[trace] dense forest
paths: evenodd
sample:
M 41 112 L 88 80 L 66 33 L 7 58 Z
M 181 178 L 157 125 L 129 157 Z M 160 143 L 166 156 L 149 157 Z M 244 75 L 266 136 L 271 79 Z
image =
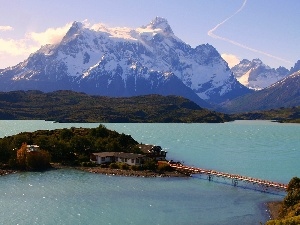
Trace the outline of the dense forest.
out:
M 45 93 L 38 91 L 14 91 L 10 92 L 0 92 L 0 120 L 38 119 L 60 122 L 121 122 L 125 123 L 129 122 L 136 123 L 170 123 L 174 122 L 185 123 L 219 123 L 236 120 L 272 120 L 281 122 L 296 123 L 300 123 L 300 106 L 297 107 L 273 109 L 269 110 L 235 114 L 230 115 L 216 112 L 201 108 L 193 102 L 182 97 L 176 96 L 147 95 L 143 96 L 127 97 L 117 98 L 119 97 L 93 96 L 71 91 L 60 91 Z
M 81 93 L 70 91 L 59 91 L 48 93 L 44 93 L 40 91 L 14 91 L 10 92 L 0 92 L 0 120 L 30 119 L 37 119 L 61 122 L 153 122 L 165 123 L 176 122 L 186 122 L 201 123 L 206 122 L 217 123 L 231 121 L 230 117 L 225 114 L 214 112 L 200 107 L 193 102 L 182 97 L 174 96 L 149 95 L 143 96 L 117 98 L 101 96 L 93 96 Z
M 272 220 L 267 222 L 267 225 L 296 225 L 300 224 L 300 178 L 296 177 L 295 177 L 293 178 L 292 178 L 288 185 L 287 192 L 287 194 L 282 203 L 279 218 L 280 216 L 280 218 L 276 220 Z
M 33 132 L 23 132 L 19 134 L 2 138 L 0 140 L 0 165 L 10 168 L 23 169 L 45 169 L 45 162 L 40 165 L 35 163 L 41 162 L 41 158 L 56 163 L 61 163 L 65 165 L 79 165 L 83 162 L 89 162 L 91 152 L 106 152 L 110 151 L 119 152 L 124 152 L 141 153 L 139 148 L 137 146 L 138 142 L 133 139 L 130 135 L 120 134 L 118 132 L 109 130 L 105 126 L 101 125 L 96 128 L 77 128 L 49 130 L 40 130 Z M 28 162 L 19 162 L 26 159 L 22 155 L 26 154 L 24 148 L 25 143 L 29 145 L 38 145 L 41 150 L 41 154 L 32 155 L 28 158 Z

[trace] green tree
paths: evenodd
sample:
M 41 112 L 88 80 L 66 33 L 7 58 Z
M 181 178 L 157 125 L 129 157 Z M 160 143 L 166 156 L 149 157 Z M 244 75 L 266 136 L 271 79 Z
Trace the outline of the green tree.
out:
M 29 139 L 29 137 L 25 134 L 21 133 L 21 134 L 16 135 L 13 137 L 12 144 L 14 147 L 15 148 L 19 148 L 20 145 L 21 147 L 23 143 L 28 143 Z
M 109 168 L 114 169 L 119 169 L 120 168 L 118 164 L 116 163 L 111 163 L 109 166 Z
M 50 154 L 46 151 L 41 150 L 39 151 L 31 152 L 27 153 L 26 158 L 26 168 L 29 170 L 44 170 L 50 167 L 50 158 L 51 160 Z
M 17 164 L 20 169 L 29 170 L 42 170 L 46 169 L 50 167 L 50 158 L 51 160 L 50 154 L 46 151 L 42 150 L 36 151 L 27 151 L 27 143 L 23 143 L 19 150 L 17 152 Z
M 14 153 L 12 149 L 12 145 L 9 143 L 8 139 L 4 139 L 0 140 L 0 163 L 8 163 L 9 159 L 12 157 L 12 153 Z
M 296 204 L 300 202 L 300 178 L 296 177 L 292 178 L 288 185 L 287 191 L 287 195 L 284 199 L 284 207 L 285 211 L 290 207 L 295 205 Z
M 70 146 L 73 150 L 74 152 L 79 153 L 84 153 L 88 154 L 90 153 L 89 149 L 90 150 L 92 146 L 92 144 L 88 137 L 84 136 L 79 136 L 77 135 L 72 138 L 70 142 Z
M 154 171 L 157 169 L 157 164 L 155 160 L 146 160 L 144 164 L 143 163 L 143 168 L 146 169 Z
M 60 133 L 60 137 L 61 139 L 69 141 L 74 135 L 71 129 L 69 129 L 65 128 L 61 130 Z
M 104 125 L 100 124 L 99 127 L 91 129 L 91 135 L 95 137 L 100 138 L 108 137 L 109 135 L 109 131 Z
M 292 178 L 288 185 L 287 192 L 287 194 L 283 201 L 282 208 L 280 214 L 280 219 L 278 220 L 271 220 L 267 222 L 267 225 L 295 225 L 300 224 L 300 178 L 296 177 L 295 177 L 293 178 Z

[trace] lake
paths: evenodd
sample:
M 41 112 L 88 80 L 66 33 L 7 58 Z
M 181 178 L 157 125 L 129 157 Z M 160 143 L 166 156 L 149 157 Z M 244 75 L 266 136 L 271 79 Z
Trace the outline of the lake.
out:
M 234 187 L 219 180 L 210 183 L 205 176 L 198 176 L 187 178 L 143 178 L 108 176 L 88 173 L 70 169 L 42 172 L 27 172 L 0 177 L 0 188 L 1 192 L 0 203 L 1 210 L 0 219 L 0 224 L 154 224 L 242 224 L 258 224 L 268 219 L 265 203 L 269 201 L 280 200 L 285 196 L 281 193 L 265 193 L 249 188 Z M 222 124 L 122 124 L 104 124 L 107 128 L 115 130 L 121 133 L 130 134 L 137 142 L 159 145 L 168 151 L 167 158 L 183 162 L 188 165 L 286 183 L 294 176 L 300 176 L 300 168 L 298 160 L 300 156 L 300 124 L 281 124 L 268 121 L 236 121 Z M 0 137 L 14 134 L 24 131 L 30 131 L 74 127 L 98 127 L 97 123 L 55 123 L 47 121 L 0 121 Z

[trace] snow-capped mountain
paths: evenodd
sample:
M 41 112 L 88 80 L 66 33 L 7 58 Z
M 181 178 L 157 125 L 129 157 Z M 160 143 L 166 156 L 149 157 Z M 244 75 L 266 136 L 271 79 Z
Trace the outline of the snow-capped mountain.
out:
M 221 111 L 229 113 L 244 112 L 249 112 L 253 111 L 260 110 L 276 109 L 282 107 L 292 107 L 300 105 L 300 70 L 286 77 L 272 85 L 264 89 L 238 98 L 228 102 L 224 105 Z
M 289 70 L 283 67 L 280 67 L 276 69 L 270 67 L 266 65 L 259 59 L 253 59 L 252 61 L 246 60 L 248 59 L 243 59 L 240 63 L 233 67 L 231 70 L 238 81 L 242 84 L 251 89 L 258 90 L 260 90 L 269 86 L 275 83 L 290 74 Z
M 68 89 L 101 95 L 120 96 L 128 96 L 155 93 L 172 94 L 180 94 L 185 97 L 194 95 L 190 92 L 197 93 L 191 99 L 198 104 L 203 99 L 213 103 L 218 103 L 248 93 L 249 89 L 240 84 L 235 78 L 227 65 L 215 48 L 208 44 L 201 45 L 193 48 L 176 37 L 166 19 L 157 17 L 147 25 L 135 29 L 125 28 L 111 28 L 100 25 L 89 26 L 75 21 L 60 43 L 55 45 L 45 45 L 23 62 L 13 67 L 3 70 L 0 74 L 0 90 L 4 91 L 22 89 L 37 89 L 45 91 L 51 91 L 61 89 Z

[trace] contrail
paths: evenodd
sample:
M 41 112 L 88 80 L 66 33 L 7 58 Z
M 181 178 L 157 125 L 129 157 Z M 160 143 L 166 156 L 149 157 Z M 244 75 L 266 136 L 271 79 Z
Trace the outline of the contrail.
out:
M 213 38 L 225 41 L 232 44 L 240 47 L 251 51 L 254 52 L 262 54 L 275 59 L 278 60 L 288 63 L 293 63 L 287 60 L 273 55 L 266 52 L 249 47 L 243 44 L 237 42 L 233 40 L 214 34 L 215 31 L 222 25 L 241 11 L 242 11 L 245 6 L 247 2 L 247 0 L 244 0 L 244 1 L 241 7 L 233 14 L 215 26 L 215 27 L 208 31 L 208 35 Z

